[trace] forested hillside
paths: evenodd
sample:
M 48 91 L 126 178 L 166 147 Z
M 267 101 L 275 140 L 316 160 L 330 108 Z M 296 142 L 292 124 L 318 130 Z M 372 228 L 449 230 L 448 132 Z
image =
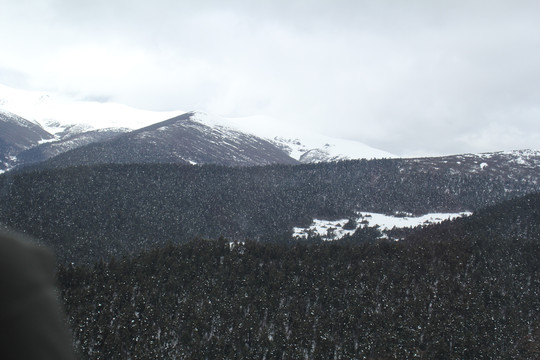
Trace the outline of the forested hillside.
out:
M 244 168 L 232 168 L 217 166 L 187 166 L 160 164 L 132 165 L 108 165 L 4 174 L 0 179 L 0 222 L 36 237 L 53 248 L 61 261 L 87 262 L 138 251 L 168 242 L 182 242 L 198 237 L 214 239 L 223 236 L 233 240 L 290 241 L 293 226 L 308 226 L 314 218 L 333 218 L 346 217 L 357 211 L 388 213 L 403 211 L 416 214 L 473 210 L 540 189 L 538 169 L 520 168 L 512 172 L 458 172 L 454 169 L 435 170 L 419 161 L 395 160 L 362 160 L 292 166 L 280 165 Z
M 58 277 L 77 348 L 84 359 L 121 358 L 144 359 L 150 358 L 215 359 L 219 358 L 368 359 L 537 359 L 540 348 L 540 234 L 539 229 L 540 197 L 536 194 L 492 207 L 468 218 L 420 229 L 414 232 L 414 238 L 398 242 L 352 243 L 339 242 L 315 244 L 231 243 L 225 240 L 196 240 L 143 253 L 134 258 L 99 263 L 91 267 L 72 266 L 60 268 Z M 485 229 L 512 229 L 503 233 Z
M 442 240 L 450 238 L 463 238 L 472 233 L 481 233 L 488 238 L 504 238 L 516 240 L 534 238 L 540 234 L 540 193 L 535 193 L 527 196 L 503 202 L 495 205 L 480 209 L 475 212 L 475 216 L 469 217 L 458 218 L 453 221 L 445 221 L 439 224 L 433 226 L 416 229 L 408 235 L 408 240 L 413 241 L 417 238 L 423 239 L 428 238 L 434 240 Z

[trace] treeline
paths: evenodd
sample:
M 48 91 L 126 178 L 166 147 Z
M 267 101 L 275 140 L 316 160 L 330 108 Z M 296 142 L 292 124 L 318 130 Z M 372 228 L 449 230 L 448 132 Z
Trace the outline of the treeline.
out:
M 508 202 L 482 211 L 468 218 L 415 230 L 404 241 L 346 242 L 285 244 L 253 242 L 237 243 L 224 240 L 194 240 L 181 245 L 172 244 L 127 258 L 85 266 L 61 266 L 57 275 L 73 334 L 74 343 L 82 358 L 93 359 L 133 358 L 234 359 L 248 358 L 373 359 L 415 358 L 426 359 L 537 359 L 540 351 L 540 195 L 536 194 Z M 486 229 L 511 229 L 507 231 L 490 232 Z
M 91 262 L 155 247 L 170 242 L 180 243 L 197 237 L 216 238 L 223 236 L 234 240 L 277 241 L 289 242 L 293 226 L 308 226 L 314 218 L 334 218 L 351 216 L 355 210 L 389 213 L 403 211 L 419 214 L 428 212 L 473 210 L 533 191 L 538 190 L 538 174 L 533 170 L 519 169 L 530 172 L 520 177 L 511 172 L 496 175 L 484 173 L 455 173 L 454 169 L 434 170 L 432 164 L 424 166 L 421 160 L 361 160 L 293 166 L 274 166 L 243 168 L 232 168 L 217 166 L 184 166 L 165 164 L 127 165 L 108 165 L 13 173 L 0 175 L 0 222 L 34 236 L 53 248 L 62 262 Z

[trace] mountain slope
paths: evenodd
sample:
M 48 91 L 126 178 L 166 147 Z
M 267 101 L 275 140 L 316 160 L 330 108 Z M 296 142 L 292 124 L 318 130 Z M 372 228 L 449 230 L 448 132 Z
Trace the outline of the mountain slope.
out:
M 109 129 L 103 129 L 80 132 L 76 131 L 68 131 L 56 136 L 58 137 L 53 140 L 44 142 L 38 145 L 32 147 L 21 152 L 17 156 L 19 167 L 41 162 L 68 151 L 86 145 L 93 143 L 110 140 L 122 134 L 126 133 L 129 129 L 111 128 Z
M 461 221 L 473 225 L 464 232 L 450 230 L 445 232 L 438 225 L 412 241 L 343 244 L 345 243 L 294 244 L 290 245 L 247 242 L 231 244 L 225 240 L 212 241 L 200 240 L 144 252 L 135 257 L 87 267 L 70 266 L 59 269 L 59 282 L 71 326 L 76 331 L 74 344 L 86 358 L 200 358 L 379 359 L 537 359 L 540 348 L 540 256 L 540 235 L 539 231 L 540 195 L 533 195 L 489 208 L 490 218 L 475 215 Z M 488 228 L 537 229 L 520 237 L 503 235 L 493 238 Z M 456 222 L 449 222 L 445 227 L 451 230 Z
M 268 140 L 285 151 L 288 155 L 302 163 L 311 163 L 355 159 L 395 158 L 396 156 L 390 153 L 370 147 L 357 141 L 335 138 L 315 133 L 310 128 L 299 128 L 292 124 L 286 123 L 270 117 L 256 116 L 233 118 L 220 117 L 197 111 L 192 118 L 196 121 L 212 126 L 219 125 L 229 127 L 248 134 L 252 134 Z
M 427 239 L 444 241 L 447 239 L 458 239 L 467 237 L 474 233 L 482 234 L 485 238 L 489 238 L 491 242 L 503 241 L 529 239 L 535 239 L 540 240 L 540 192 L 502 202 L 476 211 L 473 216 L 468 217 L 458 218 L 452 221 L 446 221 L 413 232 L 408 236 L 408 240 L 415 241 L 419 239 Z
M 276 164 L 296 164 L 297 162 L 280 149 L 270 142 L 255 136 L 236 131 L 219 125 L 211 126 L 192 120 L 194 113 L 187 113 L 180 116 L 121 135 L 111 140 L 92 144 L 72 150 L 48 161 L 45 166 L 59 167 L 106 163 L 169 163 L 192 164 L 217 164 L 231 166 L 242 166 Z
M 0 172 L 10 169 L 17 164 L 17 155 L 22 151 L 38 144 L 42 141 L 52 139 L 55 137 L 46 131 L 38 125 L 16 115 L 5 111 L 0 111 Z
M 469 173 L 473 174 L 482 173 L 491 176 L 501 176 L 501 174 L 511 174 L 517 179 L 527 176 L 540 174 L 540 150 L 522 149 L 524 150 L 505 151 L 489 153 L 473 154 L 466 154 L 438 157 L 434 157 L 414 159 L 410 159 L 410 163 L 422 163 L 423 171 L 428 172 L 443 172 L 449 175 L 464 173 Z
M 0 222 L 33 235 L 54 248 L 62 261 L 85 261 L 133 252 L 169 241 L 180 242 L 197 237 L 216 238 L 222 235 L 234 240 L 289 241 L 294 227 L 307 227 L 316 219 L 344 219 L 361 212 L 389 214 L 403 212 L 419 215 L 430 213 L 471 211 L 532 192 L 540 192 L 540 175 L 537 169 L 518 165 L 490 174 L 468 171 L 451 174 L 449 169 L 432 169 L 432 159 L 386 159 L 347 161 L 332 163 L 304 164 L 295 166 L 279 165 L 260 167 L 186 166 L 171 164 L 142 164 L 86 166 L 25 172 L 13 172 L 0 176 Z

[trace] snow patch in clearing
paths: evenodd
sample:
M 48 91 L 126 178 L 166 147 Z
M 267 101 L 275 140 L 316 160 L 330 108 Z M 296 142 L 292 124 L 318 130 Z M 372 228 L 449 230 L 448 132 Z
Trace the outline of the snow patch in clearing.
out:
M 353 219 L 356 221 L 356 229 L 343 229 L 343 227 L 350 219 L 328 220 L 314 219 L 312 224 L 308 228 L 296 227 L 293 228 L 293 237 L 308 238 L 309 235 L 318 235 L 327 240 L 335 240 L 340 239 L 347 235 L 351 235 L 359 228 L 364 226 L 377 227 L 383 232 L 383 237 L 387 237 L 385 231 L 397 228 L 415 227 L 421 225 L 427 225 L 441 222 L 445 220 L 451 220 L 459 217 L 472 215 L 472 213 L 467 211 L 456 213 L 432 213 L 416 217 L 412 216 L 392 216 L 378 213 L 366 212 L 359 213 L 357 218 Z
M 58 138 L 56 137 L 49 139 L 42 139 L 38 141 L 38 143 L 39 145 L 47 143 L 55 142 L 58 141 Z
M 426 225 L 454 219 L 458 217 L 466 216 L 470 216 L 472 213 L 468 211 L 456 213 L 431 213 L 417 217 L 411 216 L 398 217 L 375 213 L 361 213 L 359 222 L 367 221 L 368 226 L 378 226 L 382 230 L 389 230 L 394 227 L 398 228 L 413 227 L 421 225 Z

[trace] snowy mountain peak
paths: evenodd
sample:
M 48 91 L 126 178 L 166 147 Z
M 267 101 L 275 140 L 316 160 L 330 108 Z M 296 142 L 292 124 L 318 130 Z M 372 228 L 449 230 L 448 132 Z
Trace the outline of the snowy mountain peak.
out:
M 136 130 L 182 114 L 187 114 L 190 120 L 220 131 L 236 131 L 266 139 L 285 151 L 296 160 L 303 162 L 333 161 L 342 159 L 375 158 L 390 158 L 395 156 L 389 153 L 369 147 L 364 144 L 354 141 L 333 138 L 315 133 L 309 129 L 295 127 L 295 125 L 267 116 L 256 116 L 228 118 L 197 111 L 186 113 L 182 111 L 162 112 L 146 111 L 115 103 L 80 100 L 55 95 L 44 92 L 20 90 L 0 85 L 0 108 L 13 113 L 38 124 L 48 132 L 60 138 L 93 130 L 115 127 Z
M 104 128 L 120 128 L 137 129 L 163 120 L 182 113 L 182 111 L 164 112 L 146 111 L 115 103 L 81 100 L 58 96 L 44 92 L 14 89 L 0 84 L 0 109 L 11 112 L 40 125 L 51 134 L 68 133 L 72 134 Z
M 265 116 L 258 116 L 231 118 L 221 117 L 201 112 L 191 112 L 191 120 L 195 121 L 210 127 L 219 127 L 251 134 L 266 139 L 285 151 L 293 158 L 304 163 L 331 161 L 350 159 L 395 158 L 395 155 L 381 150 L 375 149 L 356 141 L 334 138 L 312 132 L 307 129 L 301 129 L 273 118 Z
M 48 165 L 55 167 L 109 163 L 169 163 L 192 164 L 213 164 L 231 166 L 247 166 L 277 164 L 297 164 L 297 162 L 280 149 L 268 141 L 261 138 L 218 125 L 209 126 L 197 121 L 192 121 L 193 113 L 187 113 L 164 121 L 122 134 L 113 139 L 77 148 L 49 160 Z
M 25 119 L 9 111 L 0 109 L 0 116 L 2 121 L 6 123 L 16 124 L 16 125 L 28 128 L 38 125 Z

